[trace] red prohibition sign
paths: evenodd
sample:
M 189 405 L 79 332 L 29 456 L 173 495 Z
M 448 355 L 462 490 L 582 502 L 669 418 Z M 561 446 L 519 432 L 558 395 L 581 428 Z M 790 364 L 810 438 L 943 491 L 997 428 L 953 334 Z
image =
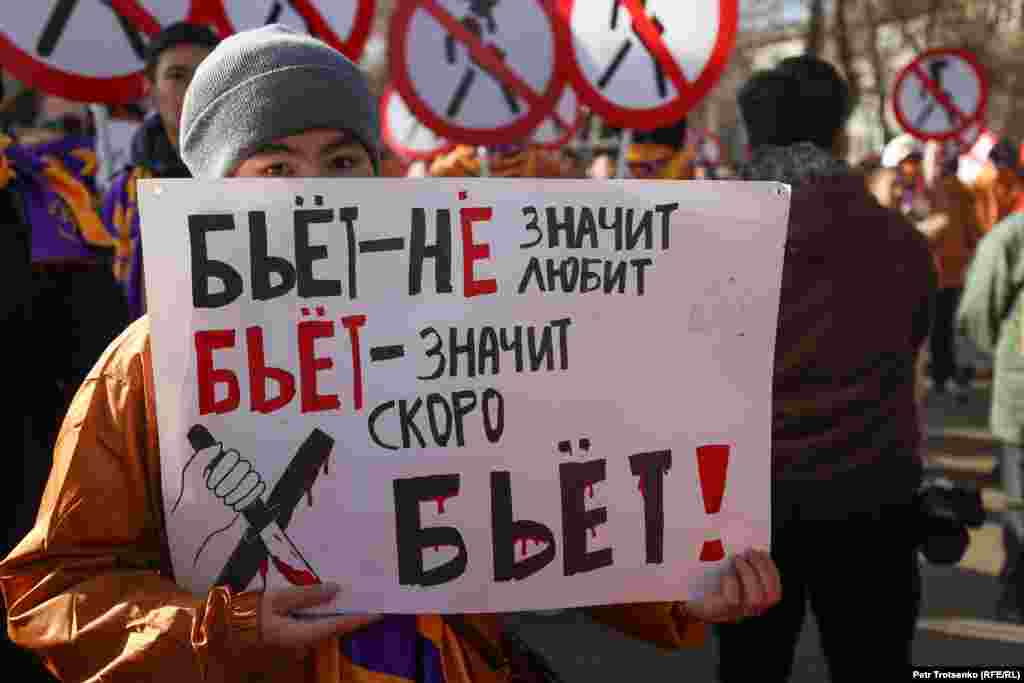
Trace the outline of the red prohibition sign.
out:
M 357 0 L 356 13 L 349 36 L 342 40 L 314 4 L 313 0 L 287 0 L 292 9 L 303 19 L 313 36 L 317 37 L 341 52 L 354 61 L 358 61 L 370 35 L 376 4 L 375 0 Z M 236 31 L 221 0 L 199 0 L 201 21 L 211 24 L 223 36 L 231 35 Z M 339 0 L 324 0 L 336 4 Z
M 576 112 L 572 121 L 567 121 L 563 118 L 558 110 L 557 103 L 549 118 L 555 123 L 557 127 L 562 133 L 557 139 L 546 142 L 532 141 L 531 145 L 544 149 L 553 150 L 558 150 L 565 146 L 579 130 L 584 123 L 585 115 L 583 109 L 579 105 L 577 100 Z M 543 125 L 547 120 L 543 120 L 539 126 Z
M 439 135 L 453 142 L 477 145 L 497 145 L 527 139 L 534 128 L 553 111 L 565 83 L 561 76 L 564 72 L 566 55 L 564 47 L 567 39 L 566 27 L 558 18 L 550 0 L 534 0 L 536 5 L 546 16 L 550 24 L 554 43 L 554 62 L 551 77 L 544 92 L 538 93 L 475 35 L 442 7 L 438 0 L 406 0 L 398 5 L 392 18 L 389 33 L 391 74 L 395 87 L 416 117 Z M 406 40 L 414 14 L 419 9 L 426 11 L 459 43 L 466 47 L 473 59 L 489 73 L 527 102 L 528 113 L 511 124 L 484 129 L 459 126 L 436 114 L 417 93 L 409 75 L 408 53 Z
M 648 108 L 629 108 L 611 101 L 588 80 L 577 58 L 574 43 L 580 39 L 572 34 L 571 21 L 573 10 L 592 11 L 591 0 L 558 0 L 560 12 L 570 38 L 566 43 L 569 63 L 569 79 L 582 101 L 611 125 L 626 128 L 648 130 L 676 123 L 702 99 L 719 80 L 724 71 L 735 43 L 738 26 L 738 0 L 718 0 L 718 28 L 713 47 L 703 69 L 695 81 L 689 81 L 662 39 L 659 28 L 647 13 L 641 0 L 618 0 L 627 11 L 640 40 L 666 74 L 678 93 L 677 97 L 665 104 Z
M 384 142 L 391 150 L 404 159 L 411 161 L 430 161 L 439 155 L 448 153 L 454 148 L 456 144 L 438 137 L 441 144 L 434 149 L 426 150 L 407 147 L 400 136 L 391 128 L 388 115 L 389 107 L 400 100 L 400 96 L 393 87 L 388 87 L 382 96 L 380 102 L 381 135 Z
M 936 49 L 924 52 L 902 69 L 895 80 L 892 92 L 893 113 L 902 127 L 909 133 L 918 139 L 943 141 L 958 138 L 974 124 L 983 121 L 986 114 L 989 89 L 989 84 L 983 68 L 971 52 L 958 49 Z M 936 57 L 951 57 L 963 60 L 975 74 L 979 85 L 978 106 L 974 112 L 964 112 L 921 66 L 924 61 Z M 904 87 L 909 87 L 907 80 L 910 75 L 914 76 L 928 91 L 938 104 L 958 122 L 951 130 L 944 133 L 931 133 L 916 128 L 908 119 L 900 104 L 900 93 Z
M 144 94 L 143 70 L 121 76 L 103 77 L 88 76 L 64 70 L 48 64 L 20 48 L 0 30 L 0 63 L 13 75 L 20 80 L 51 94 L 75 101 L 88 102 L 103 102 L 111 104 L 127 104 L 139 100 Z M 105 0 L 113 9 L 127 20 L 137 29 L 149 37 L 157 35 L 161 29 L 160 23 L 136 0 Z M 190 0 L 188 15 L 182 20 L 195 21 L 199 15 L 197 5 L 204 0 Z

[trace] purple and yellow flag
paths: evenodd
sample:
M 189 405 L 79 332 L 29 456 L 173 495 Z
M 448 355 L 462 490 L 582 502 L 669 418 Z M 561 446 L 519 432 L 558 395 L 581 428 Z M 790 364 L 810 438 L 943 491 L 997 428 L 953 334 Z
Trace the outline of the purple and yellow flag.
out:
M 12 187 L 21 198 L 25 217 L 32 230 L 32 262 L 37 263 L 60 262 L 72 260 L 93 260 L 96 248 L 112 247 L 113 241 L 101 222 L 94 203 L 94 196 L 86 184 L 64 165 L 57 154 L 40 154 L 37 148 L 18 145 L 9 136 L 0 136 L 0 188 Z M 88 167 L 88 157 L 84 154 L 78 171 L 83 174 Z M 69 158 L 79 158 L 69 152 Z
M 102 221 L 114 242 L 114 276 L 123 288 L 128 303 L 130 320 L 134 320 L 145 313 L 144 285 L 142 271 L 142 253 L 137 195 L 137 180 L 153 177 L 148 170 L 140 166 L 133 166 L 123 171 L 115 177 L 103 200 L 100 212 Z

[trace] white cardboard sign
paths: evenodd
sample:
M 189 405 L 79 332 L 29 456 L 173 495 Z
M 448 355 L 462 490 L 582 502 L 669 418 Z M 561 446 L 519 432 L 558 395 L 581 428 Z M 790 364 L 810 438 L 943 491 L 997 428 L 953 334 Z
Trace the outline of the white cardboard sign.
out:
M 328 610 L 414 613 L 503 611 L 684 599 L 700 595 L 739 551 L 770 545 L 770 393 L 782 262 L 789 206 L 789 189 L 776 183 L 531 180 L 231 180 L 153 180 L 140 183 L 166 520 L 176 578 L 197 593 L 219 583 L 241 589 L 334 580 L 347 588 Z

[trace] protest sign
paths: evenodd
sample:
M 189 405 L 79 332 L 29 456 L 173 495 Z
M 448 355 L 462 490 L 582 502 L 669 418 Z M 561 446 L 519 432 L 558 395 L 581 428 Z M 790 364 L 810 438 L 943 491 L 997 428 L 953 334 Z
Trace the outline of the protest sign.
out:
M 777 183 L 532 180 L 230 179 L 218 181 L 146 180 L 139 185 L 168 540 L 177 581 L 192 591 L 339 581 L 346 589 L 329 609 L 405 613 L 484 612 L 683 599 L 699 595 L 745 548 L 770 544 L 770 383 L 790 192 Z
M 894 114 L 900 124 L 908 133 L 921 140 L 945 140 L 954 139 L 985 118 L 989 87 L 987 76 L 976 57 L 970 51 L 955 49 L 928 50 L 913 60 L 898 74 L 893 87 L 892 105 Z
M 76 0 L 45 0 L 38 2 L 20 2 L 16 11 L 5 11 L 0 19 L 0 63 L 15 76 L 35 88 L 72 100 L 88 102 L 127 103 L 141 98 L 144 88 L 142 72 L 147 41 L 169 23 L 197 17 L 197 0 L 107 0 L 80 3 Z
M 272 23 L 280 23 L 298 30 L 304 30 L 322 40 L 352 59 L 358 61 L 369 37 L 375 12 L 375 0 L 280 0 L 207 0 L 202 8 L 202 20 L 211 24 L 223 35 L 230 35 L 236 32 Z
M 648 129 L 674 124 L 689 112 L 720 79 L 735 43 L 738 18 L 737 0 L 568 0 L 559 0 L 559 9 L 570 30 L 569 79 L 581 100 L 610 124 L 627 128 Z
M 463 2 L 459 0 L 402 0 L 396 7 L 389 26 L 389 63 L 393 84 L 418 120 L 442 137 L 458 144 L 496 145 L 523 141 L 553 110 L 564 85 L 565 47 L 564 27 L 549 0 L 527 0 L 520 2 Z

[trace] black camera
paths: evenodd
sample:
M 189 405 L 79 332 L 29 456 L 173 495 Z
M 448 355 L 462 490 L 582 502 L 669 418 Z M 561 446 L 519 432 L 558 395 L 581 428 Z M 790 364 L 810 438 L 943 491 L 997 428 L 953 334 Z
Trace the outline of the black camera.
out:
M 977 487 L 955 483 L 944 477 L 934 477 L 925 481 L 917 491 L 916 498 L 918 517 L 918 535 L 920 551 L 930 563 L 942 565 L 956 564 L 964 557 L 969 541 L 969 528 L 978 528 L 985 522 L 986 516 L 980 492 Z

